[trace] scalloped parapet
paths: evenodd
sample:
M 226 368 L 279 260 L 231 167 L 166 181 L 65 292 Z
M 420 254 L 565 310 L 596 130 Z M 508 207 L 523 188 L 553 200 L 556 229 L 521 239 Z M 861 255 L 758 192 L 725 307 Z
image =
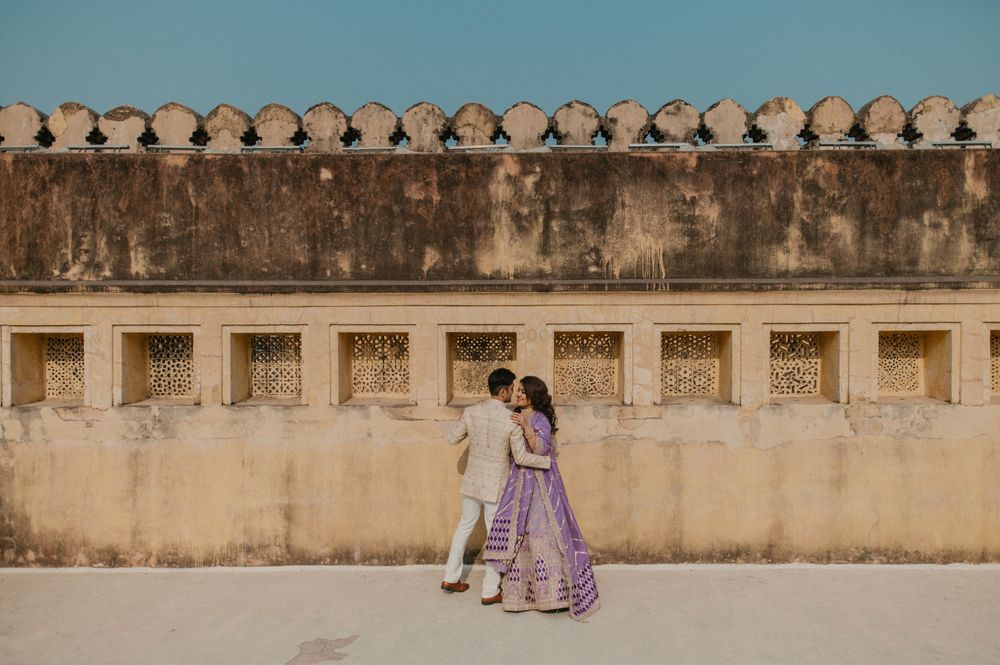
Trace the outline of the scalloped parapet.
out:
M 139 140 L 149 127 L 150 119 L 146 113 L 136 107 L 128 105 L 122 105 L 108 111 L 98 119 L 98 129 L 107 139 L 107 144 L 114 145 L 128 145 L 127 152 L 140 152 L 142 147 Z
M 458 145 L 462 147 L 489 145 L 493 143 L 499 123 L 497 116 L 491 109 L 480 103 L 470 102 L 460 107 L 453 117 L 451 123 L 452 130 L 457 138 Z
M 657 133 L 660 140 L 669 143 L 694 143 L 701 123 L 701 117 L 697 108 L 682 99 L 675 99 L 662 106 L 653 117 L 652 124 Z
M 70 146 L 87 145 L 87 137 L 97 126 L 98 114 L 88 107 L 77 102 L 65 102 L 55 109 L 45 124 L 54 138 L 50 150 L 64 150 Z
M 922 146 L 933 142 L 953 140 L 953 136 L 960 123 L 961 111 L 950 99 L 942 96 L 930 96 L 917 103 L 909 113 L 910 123 L 919 135 L 914 145 Z
M 358 133 L 358 147 L 367 148 L 393 148 L 392 138 L 398 127 L 399 121 L 395 114 L 386 106 L 377 102 L 369 102 L 356 110 L 350 119 L 350 126 Z
M 36 136 L 42 128 L 47 116 L 37 109 L 23 102 L 18 102 L 0 109 L 0 135 L 3 139 L 0 145 L 4 147 L 37 145 Z
M 856 111 L 840 96 L 825 96 L 805 112 L 796 101 L 786 97 L 770 98 L 752 113 L 732 98 L 722 99 L 703 112 L 680 98 L 666 103 L 653 114 L 637 101 L 627 99 L 610 106 L 603 115 L 585 101 L 573 100 L 557 108 L 552 116 L 528 101 L 517 102 L 500 116 L 482 103 L 464 103 L 450 119 L 442 108 L 426 100 L 410 106 L 401 116 L 379 102 L 367 102 L 349 116 L 328 101 L 311 106 L 301 117 L 292 109 L 279 103 L 267 104 L 252 117 L 230 104 L 218 104 L 205 118 L 186 106 L 169 101 L 149 117 L 140 109 L 127 105 L 116 107 L 100 117 L 84 105 L 74 102 L 63 103 L 50 117 L 23 102 L 0 108 L 0 150 L 61 152 L 78 145 L 90 150 L 102 141 L 116 151 L 140 152 L 152 143 L 159 153 L 176 146 L 180 151 L 211 152 L 243 152 L 246 145 L 258 144 L 261 149 L 303 146 L 308 152 L 340 152 L 353 145 L 352 153 L 391 151 L 405 145 L 405 152 L 440 153 L 449 150 L 446 141 L 458 142 L 454 149 L 477 148 L 512 151 L 557 151 L 578 148 L 603 151 L 598 135 L 605 137 L 608 151 L 735 148 L 787 150 L 861 148 L 1000 148 L 1000 96 L 990 93 L 959 107 L 953 100 L 940 96 L 927 96 L 907 112 L 893 96 L 878 96 Z M 642 146 L 652 136 L 657 143 L 673 145 Z
M 586 146 L 593 145 L 595 136 L 600 132 L 601 117 L 594 107 L 579 100 L 573 100 L 558 108 L 553 115 L 552 122 L 560 145 L 573 145 Z
M 871 100 L 857 112 L 858 125 L 866 136 L 883 148 L 901 148 L 905 147 L 900 140 L 900 136 L 904 129 L 907 122 L 907 116 L 901 104 L 893 97 L 884 95 Z
M 202 116 L 186 106 L 176 102 L 168 102 L 155 111 L 150 121 L 150 126 L 157 138 L 159 146 L 180 146 L 184 147 L 192 145 L 191 140 L 193 135 L 201 126 L 203 122 Z
M 848 102 L 839 96 L 828 96 L 817 102 L 807 113 L 807 125 L 809 129 L 817 138 L 818 142 L 836 142 L 845 140 L 856 122 L 854 110 Z
M 797 150 L 801 147 L 798 138 L 805 126 L 806 120 L 806 115 L 795 101 L 787 97 L 776 97 L 767 101 L 754 113 L 751 121 L 754 126 L 766 136 L 766 140 L 776 150 Z
M 504 113 L 501 122 L 504 132 L 509 138 L 509 146 L 514 149 L 530 149 L 542 147 L 549 127 L 549 120 L 545 113 L 538 107 L 526 101 L 522 101 L 515 104 Z
M 991 93 L 978 98 L 962 108 L 962 121 L 975 135 L 976 140 L 983 141 L 991 141 L 993 148 L 1000 148 L 1000 97 Z
M 297 114 L 286 106 L 275 103 L 270 103 L 261 108 L 253 118 L 253 127 L 260 140 L 260 146 L 279 147 L 292 146 L 295 142 L 296 135 L 302 127 L 301 119 Z
M 604 125 L 610 136 L 608 140 L 608 150 L 613 151 L 628 151 L 629 145 L 642 143 L 650 129 L 651 121 L 650 116 L 646 108 L 634 100 L 623 100 L 610 107 L 605 114 Z
M 247 113 L 231 105 L 223 103 L 218 105 L 206 115 L 203 126 L 205 131 L 209 136 L 208 147 L 214 151 L 238 152 L 244 144 L 243 139 L 252 126 L 252 120 Z
M 347 116 L 340 108 L 328 102 L 322 102 L 310 107 L 302 117 L 302 125 L 309 141 L 305 151 L 312 152 L 343 152 L 344 147 L 343 140 L 350 128 Z
M 441 108 L 429 102 L 420 102 L 408 108 L 404 113 L 400 121 L 403 131 L 408 138 L 408 149 L 415 152 L 436 153 L 444 151 L 443 135 L 448 123 L 448 118 Z
M 708 144 L 738 144 L 744 142 L 744 138 L 750 128 L 750 116 L 746 109 L 734 100 L 729 98 L 718 101 L 702 114 L 702 121 L 709 133 Z

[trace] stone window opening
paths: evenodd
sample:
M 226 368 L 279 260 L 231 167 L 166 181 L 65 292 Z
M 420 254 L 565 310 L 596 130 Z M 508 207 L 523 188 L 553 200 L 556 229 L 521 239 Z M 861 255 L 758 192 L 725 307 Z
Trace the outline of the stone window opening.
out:
M 499 124 L 491 137 L 492 142 L 497 145 L 506 145 L 510 143 L 510 138 L 508 134 L 502 128 Z
M 995 399 L 1000 398 L 1000 331 L 995 330 L 990 332 L 990 378 L 991 392 Z
M 63 405 L 80 405 L 84 399 L 85 377 L 84 339 L 82 333 L 13 333 L 11 337 L 11 361 L 12 405 L 24 405 L 38 403 L 55 403 Z
M 55 137 L 50 130 L 47 125 L 43 125 L 40 130 L 36 133 L 35 138 L 37 144 L 43 148 L 50 148 L 55 141 Z
M 397 128 L 389 137 L 390 145 L 397 147 L 402 147 L 404 148 L 409 145 L 410 138 L 402 128 Z
M 554 370 L 553 393 L 558 400 L 581 400 L 620 401 L 622 397 L 622 332 L 555 332 L 554 339 Z
M 95 126 L 85 138 L 87 144 L 94 145 L 105 145 L 109 138 L 105 135 Z
M 879 399 L 888 401 L 920 398 L 941 401 L 951 401 L 951 360 L 950 335 L 948 331 L 880 331 L 878 342 L 877 389 Z
M 483 333 L 461 332 L 447 334 L 448 360 L 448 401 L 467 401 L 484 399 L 489 396 L 487 378 L 494 369 L 504 367 L 518 374 L 517 365 L 517 350 L 516 335 L 512 333 Z
M 839 401 L 839 341 L 837 332 L 799 332 L 773 331 L 770 336 L 769 371 L 769 394 L 772 399 L 783 400 L 796 400 Z
M 360 131 L 353 127 L 349 127 L 340 138 L 342 144 L 345 148 L 356 147 L 361 139 L 361 135 Z
M 122 340 L 122 404 L 173 404 L 190 405 L 197 404 L 193 350 L 193 335 L 189 333 L 124 333 Z
M 707 331 L 703 332 L 665 332 L 661 334 L 660 344 L 661 360 L 661 402 L 711 401 L 732 402 L 731 333 L 727 331 Z
M 191 134 L 190 141 L 191 145 L 204 147 L 207 146 L 210 140 L 210 136 L 204 128 L 199 127 Z
M 351 400 L 364 401 L 409 401 L 411 396 L 410 369 L 410 346 L 408 332 L 358 332 L 360 333 L 340 333 L 340 403 Z
M 231 337 L 230 368 L 230 403 L 293 405 L 302 403 L 302 342 L 300 333 L 233 333 Z
M 153 145 L 157 145 L 159 142 L 159 138 L 151 127 L 147 127 L 144 131 L 138 138 L 138 142 L 143 148 Z

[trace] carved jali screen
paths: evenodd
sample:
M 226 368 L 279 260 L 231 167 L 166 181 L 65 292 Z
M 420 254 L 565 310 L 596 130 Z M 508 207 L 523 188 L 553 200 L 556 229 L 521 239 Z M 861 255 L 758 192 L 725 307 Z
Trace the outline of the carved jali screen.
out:
M 661 338 L 661 389 L 663 397 L 674 396 L 715 396 L 719 395 L 720 367 L 720 347 L 716 333 L 664 333 Z
M 1000 394 L 1000 332 L 992 331 L 990 338 L 990 367 L 991 391 L 995 394 Z
M 297 334 L 273 334 L 269 335 L 253 335 L 251 342 L 251 396 L 283 398 L 301 396 L 301 337 Z
M 564 397 L 615 397 L 619 394 L 620 334 L 611 332 L 556 332 L 555 337 L 554 382 L 554 393 Z
M 771 333 L 770 344 L 770 395 L 775 396 L 805 396 L 818 395 L 820 391 L 820 333 L 802 332 L 791 332 Z
M 879 336 L 877 381 L 879 394 L 920 394 L 924 392 L 924 377 L 923 366 L 924 348 L 923 335 L 919 333 L 897 332 L 882 332 Z
M 84 392 L 84 343 L 82 335 L 60 337 L 52 336 L 46 337 L 45 362 L 45 399 L 82 399 Z
M 487 378 L 494 369 L 505 367 L 516 373 L 515 357 L 516 339 L 514 333 L 460 333 L 452 335 L 452 391 L 454 395 L 469 396 L 488 396 Z
M 406 333 L 378 334 L 364 334 L 351 335 L 351 378 L 352 394 L 356 396 L 373 396 L 384 395 L 403 396 L 410 394 L 410 372 L 409 339 Z
M 188 398 L 193 396 L 193 337 L 189 334 L 162 334 L 147 336 L 149 397 L 170 398 Z

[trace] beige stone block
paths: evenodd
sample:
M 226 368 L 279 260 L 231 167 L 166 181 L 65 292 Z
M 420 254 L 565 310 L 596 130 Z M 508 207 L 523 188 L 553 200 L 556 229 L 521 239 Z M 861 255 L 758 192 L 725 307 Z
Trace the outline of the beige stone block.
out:
M 58 150 L 77 145 L 87 145 L 86 137 L 97 127 L 98 116 L 94 111 L 83 105 L 76 102 L 65 102 L 58 107 L 46 121 L 46 125 L 54 138 L 51 150 Z
M 309 138 L 309 143 L 305 151 L 312 152 L 343 152 L 343 138 L 350 128 L 347 117 L 339 108 L 328 102 L 321 102 L 309 108 L 303 116 L 302 121 L 303 128 Z
M 545 113 L 538 107 L 528 102 L 521 101 L 515 104 L 504 113 L 501 122 L 504 132 L 509 138 L 509 146 L 514 149 L 530 149 L 544 146 L 545 136 L 548 131 L 549 121 Z
M 444 142 L 442 137 L 447 124 L 447 117 L 441 108 L 428 102 L 420 102 L 408 108 L 404 113 L 401 119 L 401 126 L 408 139 L 407 148 L 412 151 L 426 153 L 438 153 L 444 151 Z
M 878 338 L 877 333 L 870 320 L 862 317 L 852 316 L 850 322 L 848 344 L 849 402 L 853 404 L 863 404 L 876 402 L 877 396 L 875 385 L 875 374 L 877 370 L 877 357 L 871 350 L 877 347 Z
M 43 126 L 47 116 L 24 102 L 19 102 L 0 109 L 0 134 L 3 138 L 2 147 L 34 145 L 38 143 L 36 136 Z
M 961 112 L 952 100 L 942 96 L 930 96 L 917 103 L 910 112 L 909 117 L 913 127 L 923 136 L 914 143 L 919 146 L 935 141 L 946 141 L 953 140 L 953 135 L 959 124 Z
M 498 124 L 498 119 L 491 109 L 479 103 L 467 103 L 460 107 L 453 117 L 451 123 L 452 130 L 457 137 L 458 146 L 477 146 L 494 144 L 493 138 L 496 132 Z
M 191 136 L 201 127 L 204 118 L 188 107 L 175 102 L 168 102 L 155 111 L 149 123 L 158 140 L 157 146 L 191 146 Z
M 838 96 L 828 96 L 817 102 L 807 113 L 807 123 L 810 131 L 818 136 L 818 140 L 822 142 L 833 142 L 845 139 L 856 122 L 854 110 L 846 100 Z
M 270 103 L 261 108 L 254 117 L 253 125 L 262 146 L 291 146 L 296 133 L 302 128 L 301 120 L 297 114 L 286 106 L 274 103 Z
M 960 362 L 958 370 L 960 379 L 960 393 L 958 401 L 962 404 L 977 406 L 991 401 L 990 352 L 990 325 L 979 319 L 967 319 L 961 321 L 960 330 Z
M 391 138 L 398 128 L 398 120 L 394 113 L 387 107 L 377 102 L 369 102 L 356 110 L 350 119 L 350 126 L 359 133 L 358 147 L 381 147 L 392 148 Z
M 976 140 L 993 142 L 993 148 L 1000 148 L 1000 98 L 996 94 L 990 93 L 974 100 L 962 108 L 962 120 L 969 129 L 975 132 Z
M 627 151 L 629 144 L 643 143 L 652 121 L 648 112 L 641 104 L 633 100 L 623 100 L 610 107 L 605 115 L 604 121 L 607 131 L 611 134 L 607 144 L 610 151 Z
M 205 132 L 209 135 L 208 147 L 213 150 L 228 152 L 238 152 L 243 145 L 243 136 L 250 130 L 252 123 L 250 116 L 243 111 L 228 104 L 219 104 L 206 115 L 203 125 Z
M 741 381 L 741 405 L 745 407 L 755 407 L 765 402 L 768 391 L 768 367 L 769 356 L 765 351 L 769 346 L 769 332 L 757 319 L 743 319 L 740 326 L 741 346 L 741 354 L 740 363 L 742 372 Z
M 107 144 L 128 146 L 127 152 L 140 152 L 142 147 L 138 138 L 149 128 L 150 118 L 146 113 L 132 106 L 124 105 L 110 110 L 98 119 L 98 129 L 107 139 Z
M 766 135 L 766 141 L 772 144 L 774 150 L 798 150 L 800 146 L 798 136 L 802 131 L 806 122 L 806 115 L 794 100 L 786 97 L 775 97 L 764 103 L 753 115 L 751 123 Z
M 868 102 L 857 113 L 857 120 L 864 134 L 884 148 L 901 148 L 905 147 L 900 141 L 899 136 L 902 132 L 907 122 L 907 116 L 901 104 L 894 98 L 890 96 L 880 96 Z
M 559 145 L 593 145 L 595 135 L 600 131 L 600 116 L 594 107 L 579 100 L 573 100 L 558 108 L 552 118 Z
M 694 143 L 701 121 L 701 115 L 695 107 L 683 100 L 677 99 L 664 105 L 658 110 L 653 119 L 653 125 L 659 134 L 663 142 L 672 143 Z
M 707 128 L 711 135 L 709 144 L 738 144 L 744 142 L 744 137 L 750 128 L 749 115 L 745 108 L 732 99 L 723 99 L 712 105 L 702 116 L 702 122 Z

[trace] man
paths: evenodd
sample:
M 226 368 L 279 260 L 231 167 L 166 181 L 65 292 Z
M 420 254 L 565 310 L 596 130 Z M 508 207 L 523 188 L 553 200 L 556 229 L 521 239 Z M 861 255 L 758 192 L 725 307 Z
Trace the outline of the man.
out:
M 501 493 L 509 475 L 511 455 L 519 465 L 543 469 L 550 469 L 550 459 L 546 456 L 534 455 L 528 451 L 521 427 L 514 423 L 506 406 L 514 393 L 515 374 L 506 368 L 498 368 L 488 376 L 489 400 L 465 409 L 461 418 L 448 437 L 449 444 L 455 445 L 468 436 L 470 441 L 468 463 L 460 491 L 462 495 L 462 515 L 454 535 L 441 587 L 445 592 L 465 592 L 470 586 L 461 580 L 465 547 L 482 511 L 484 515 L 487 532 L 491 528 Z M 500 575 L 492 566 L 487 565 L 481 595 L 482 605 L 489 605 L 501 602 Z

